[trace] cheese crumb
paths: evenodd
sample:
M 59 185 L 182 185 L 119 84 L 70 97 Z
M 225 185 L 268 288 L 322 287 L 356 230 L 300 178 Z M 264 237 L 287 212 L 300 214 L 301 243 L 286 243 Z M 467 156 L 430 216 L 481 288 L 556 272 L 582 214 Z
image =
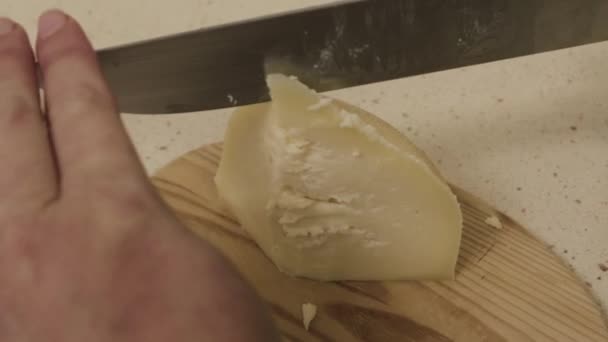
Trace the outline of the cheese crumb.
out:
M 231 94 L 227 94 L 227 98 L 229 102 L 233 105 L 236 105 L 237 103 L 237 101 L 235 97 Z
M 503 226 L 501 222 L 497 216 L 493 215 L 493 216 L 488 217 L 484 222 L 489 225 L 497 229 L 502 229 L 503 227 Z
M 313 304 L 309 303 L 306 303 L 302 305 L 302 307 L 303 325 L 308 332 L 310 325 L 312 321 L 315 317 L 317 312 L 317 306 Z
M 308 107 L 307 106 L 307 110 L 311 111 L 315 111 L 327 106 L 332 103 L 332 99 L 330 98 L 321 98 L 320 97 L 319 102 Z

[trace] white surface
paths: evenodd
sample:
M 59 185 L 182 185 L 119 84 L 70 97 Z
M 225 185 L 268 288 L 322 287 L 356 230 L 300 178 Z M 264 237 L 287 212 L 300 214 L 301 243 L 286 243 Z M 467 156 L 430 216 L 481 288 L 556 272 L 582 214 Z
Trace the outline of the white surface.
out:
M 378 114 L 404 132 L 430 155 L 449 180 L 485 199 L 523 224 L 549 244 L 583 276 L 604 303 L 608 305 L 608 273 L 600 270 L 598 263 L 608 263 L 608 59 L 608 43 L 574 49 L 336 92 L 334 95 Z M 21 21 L 32 33 L 37 15 L 45 8 L 59 7 L 68 11 L 82 22 L 97 48 L 290 9 L 329 2 L 325 0 L 185 0 L 163 1 L 21 0 L 4 2 L 0 13 Z M 227 110 L 177 116 L 155 117 L 126 116 L 125 121 L 148 169 L 154 170 L 183 153 L 204 144 L 221 140 L 228 116 Z

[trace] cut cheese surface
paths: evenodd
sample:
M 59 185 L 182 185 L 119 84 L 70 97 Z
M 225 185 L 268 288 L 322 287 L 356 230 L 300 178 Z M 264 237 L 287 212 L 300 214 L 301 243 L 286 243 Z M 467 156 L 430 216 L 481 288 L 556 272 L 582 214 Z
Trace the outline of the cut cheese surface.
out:
M 424 154 L 395 129 L 380 119 L 358 108 L 320 96 L 296 80 L 282 75 L 269 75 L 268 80 L 273 102 L 239 109 L 233 114 L 225 137 L 223 153 L 216 179 L 219 195 L 246 230 L 279 269 L 291 275 L 324 280 L 453 279 L 460 244 L 462 217 L 456 197 Z

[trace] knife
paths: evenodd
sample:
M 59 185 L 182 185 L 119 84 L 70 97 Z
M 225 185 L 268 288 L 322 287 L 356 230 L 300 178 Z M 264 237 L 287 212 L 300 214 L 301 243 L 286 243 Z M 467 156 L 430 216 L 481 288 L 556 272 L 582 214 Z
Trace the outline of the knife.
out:
M 608 0 L 354 0 L 204 29 L 98 51 L 98 55 L 104 73 L 117 98 L 121 112 L 148 114 L 179 113 L 223 108 L 257 103 L 269 100 L 265 79 L 266 72 L 279 72 L 295 76 L 314 89 L 321 92 L 500 60 L 608 40 Z

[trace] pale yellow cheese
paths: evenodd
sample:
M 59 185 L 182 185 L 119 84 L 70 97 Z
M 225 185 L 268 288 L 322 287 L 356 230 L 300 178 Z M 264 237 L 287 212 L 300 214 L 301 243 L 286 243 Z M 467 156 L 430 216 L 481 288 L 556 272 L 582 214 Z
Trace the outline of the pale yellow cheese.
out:
M 223 153 L 216 179 L 219 194 L 242 225 L 279 269 L 291 275 L 323 280 L 448 279 L 453 277 L 461 239 L 462 219 L 460 208 L 455 196 L 425 155 L 396 130 L 378 118 L 355 107 L 319 96 L 296 80 L 280 75 L 269 75 L 268 82 L 273 99 L 271 103 L 242 108 L 233 113 L 225 138 Z
M 498 229 L 502 229 L 503 227 L 502 223 L 498 217 L 493 215 L 487 218 L 486 218 L 484 222 L 490 226 L 495 228 Z
M 313 320 L 316 316 L 317 312 L 317 306 L 311 303 L 304 303 L 306 304 L 302 304 L 302 314 L 303 324 L 305 328 L 305 330 L 309 330 L 310 325 Z

